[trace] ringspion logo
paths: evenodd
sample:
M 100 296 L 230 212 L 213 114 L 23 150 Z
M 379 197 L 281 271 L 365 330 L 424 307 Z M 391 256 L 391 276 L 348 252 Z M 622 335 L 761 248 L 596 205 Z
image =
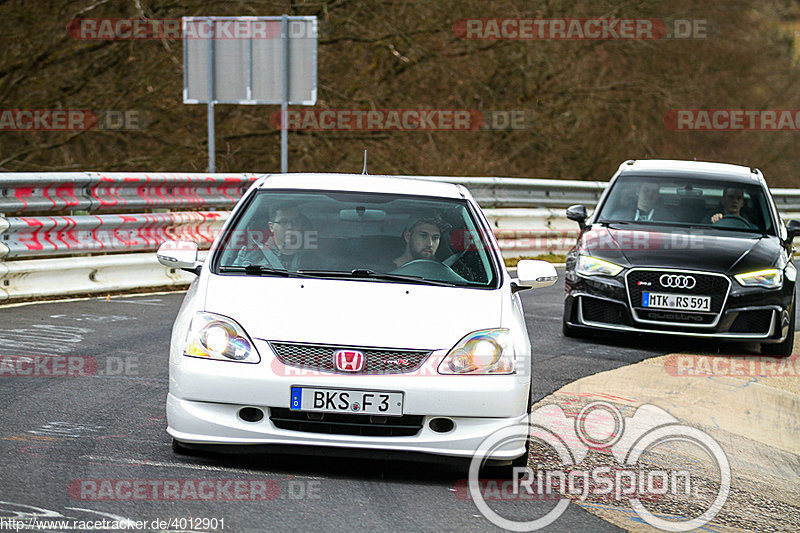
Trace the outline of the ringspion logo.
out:
M 631 416 L 624 416 L 621 410 L 609 402 L 595 401 L 584 406 L 576 417 L 568 417 L 560 406 L 551 404 L 532 410 L 527 423 L 503 428 L 490 435 L 480 444 L 471 461 L 468 480 L 469 496 L 483 516 L 496 526 L 513 531 L 533 531 L 549 526 L 562 515 L 572 500 L 589 501 L 626 500 L 639 519 L 656 528 L 666 531 L 687 531 L 699 528 L 715 518 L 727 500 L 731 485 L 731 469 L 726 454 L 719 444 L 705 432 L 684 424 L 661 408 L 647 404 L 639 406 Z M 504 487 L 507 493 L 488 492 L 478 476 L 484 461 L 495 453 L 523 443 L 529 439 L 541 443 L 558 456 L 558 463 L 555 468 L 514 467 L 510 486 Z M 659 446 L 680 442 L 701 452 L 713 470 L 718 473 L 719 482 L 704 479 L 699 469 L 665 469 L 639 460 Z M 541 516 L 530 520 L 503 517 L 486 503 L 489 499 L 544 500 L 555 496 L 559 501 Z M 693 499 L 699 515 L 676 520 L 668 520 L 651 512 L 642 502 L 671 496 Z M 610 454 L 616 465 L 599 467 L 585 460 L 591 451 Z

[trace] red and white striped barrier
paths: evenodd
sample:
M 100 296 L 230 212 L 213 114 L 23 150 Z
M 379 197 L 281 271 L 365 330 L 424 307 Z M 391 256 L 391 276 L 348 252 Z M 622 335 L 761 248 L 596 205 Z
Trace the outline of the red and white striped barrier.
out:
M 90 173 L 95 180 L 87 190 L 92 203 L 91 211 L 116 211 L 132 209 L 186 209 L 216 207 L 232 208 L 246 190 L 259 177 L 254 174 L 136 174 L 112 173 Z
M 230 214 L 226 211 L 218 212 L 191 212 L 39 217 L 22 217 L 5 219 L 4 228 L 0 225 L 0 258 L 36 257 L 108 252 L 156 250 L 161 243 L 171 240 L 187 240 L 197 242 L 201 248 L 208 248 Z
M 75 211 L 106 212 L 157 209 L 231 208 L 246 190 L 260 175 L 253 174 L 112 173 L 79 172 L 75 173 L 0 173 L 0 213 L 11 214 L 30 214 Z

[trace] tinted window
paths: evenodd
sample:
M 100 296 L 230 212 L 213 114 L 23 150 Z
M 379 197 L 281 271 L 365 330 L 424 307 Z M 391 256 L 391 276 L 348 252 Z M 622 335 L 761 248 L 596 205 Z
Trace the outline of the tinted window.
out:
M 767 199 L 761 186 L 757 184 L 746 184 L 730 181 L 698 178 L 628 177 L 623 176 L 618 179 L 609 193 L 597 221 L 619 221 L 652 224 L 699 227 L 706 229 L 752 232 L 774 234 L 774 225 L 771 219 Z
M 213 267 L 215 272 L 235 272 L 236 268 L 253 265 L 291 272 L 308 271 L 351 272 L 355 270 L 368 270 L 378 273 L 392 273 L 469 286 L 495 286 L 498 276 L 489 249 L 491 245 L 474 219 L 466 202 L 423 197 L 365 193 L 342 193 L 307 191 L 280 191 L 264 190 L 255 194 L 238 216 L 222 240 Z

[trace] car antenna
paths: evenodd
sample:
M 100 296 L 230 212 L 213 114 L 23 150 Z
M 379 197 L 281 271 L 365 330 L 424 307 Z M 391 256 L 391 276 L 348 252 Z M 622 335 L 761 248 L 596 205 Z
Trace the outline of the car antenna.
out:
M 365 149 L 364 152 L 364 162 L 363 166 L 362 175 L 368 175 L 367 168 L 367 149 Z

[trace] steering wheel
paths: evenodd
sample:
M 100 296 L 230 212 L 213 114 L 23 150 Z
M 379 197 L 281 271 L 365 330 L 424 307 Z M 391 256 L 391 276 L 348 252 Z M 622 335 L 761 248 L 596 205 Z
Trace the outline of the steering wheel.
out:
M 427 279 L 459 283 L 466 283 L 467 280 L 452 270 L 449 266 L 445 265 L 438 261 L 427 259 L 416 259 L 405 264 L 390 273 L 417 276 Z
M 739 215 L 725 215 L 714 224 L 723 227 L 734 228 L 747 229 L 756 229 L 756 226 L 744 217 Z

